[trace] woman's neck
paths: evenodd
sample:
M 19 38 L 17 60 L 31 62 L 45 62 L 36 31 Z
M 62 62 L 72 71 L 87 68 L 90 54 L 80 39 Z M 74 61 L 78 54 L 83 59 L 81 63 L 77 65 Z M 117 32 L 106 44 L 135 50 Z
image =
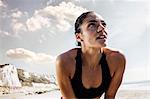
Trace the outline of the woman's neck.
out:
M 91 69 L 95 69 L 96 67 L 97 66 L 98 66 L 100 59 L 100 58 L 102 55 L 102 48 L 87 48 L 83 47 L 81 48 L 82 50 L 82 55 L 83 65 L 86 66 L 87 66 Z

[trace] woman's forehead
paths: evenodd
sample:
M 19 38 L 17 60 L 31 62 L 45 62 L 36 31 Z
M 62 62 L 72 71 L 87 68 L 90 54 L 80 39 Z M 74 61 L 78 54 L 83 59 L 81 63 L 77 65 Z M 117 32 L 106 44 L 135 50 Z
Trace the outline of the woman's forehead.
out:
M 100 15 L 96 13 L 92 13 L 88 14 L 86 18 L 85 17 L 84 22 L 90 22 L 91 20 L 100 21 L 104 21 L 103 17 Z

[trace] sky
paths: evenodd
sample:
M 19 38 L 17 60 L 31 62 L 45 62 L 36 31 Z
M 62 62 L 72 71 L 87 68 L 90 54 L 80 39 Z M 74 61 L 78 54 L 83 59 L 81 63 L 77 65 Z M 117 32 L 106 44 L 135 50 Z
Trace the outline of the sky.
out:
M 22 68 L 28 71 L 33 72 L 49 74 L 55 74 L 55 60 L 58 55 L 68 50 L 76 47 L 76 42 L 74 34 L 74 23 L 77 17 L 83 12 L 91 10 L 96 12 L 101 15 L 105 20 L 107 24 L 108 31 L 108 35 L 107 46 L 118 50 L 124 53 L 127 61 L 125 73 L 123 82 L 134 82 L 150 80 L 150 72 L 149 74 L 150 66 L 150 44 L 149 46 L 150 40 L 149 41 L 150 35 L 150 1 L 148 0 L 0 0 L 0 64 L 8 63 L 13 64 L 18 68 Z

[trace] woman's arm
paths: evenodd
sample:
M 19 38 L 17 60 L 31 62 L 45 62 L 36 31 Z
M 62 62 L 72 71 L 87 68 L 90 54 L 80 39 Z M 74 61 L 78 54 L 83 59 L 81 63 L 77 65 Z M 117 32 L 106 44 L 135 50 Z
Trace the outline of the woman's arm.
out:
M 70 79 L 70 75 L 69 66 L 67 65 L 69 65 L 67 61 L 68 60 L 63 57 L 65 56 L 58 56 L 56 60 L 56 76 L 59 88 L 60 88 L 61 93 L 63 97 L 63 99 L 75 99 L 75 96 L 73 92 Z
M 113 54 L 111 57 L 112 59 L 111 66 L 115 67 L 115 70 L 113 75 L 112 78 L 110 85 L 106 93 L 105 94 L 105 99 L 115 99 L 115 96 L 118 89 L 122 81 L 123 75 L 125 69 L 125 65 L 126 61 L 124 55 L 118 52 L 118 53 Z

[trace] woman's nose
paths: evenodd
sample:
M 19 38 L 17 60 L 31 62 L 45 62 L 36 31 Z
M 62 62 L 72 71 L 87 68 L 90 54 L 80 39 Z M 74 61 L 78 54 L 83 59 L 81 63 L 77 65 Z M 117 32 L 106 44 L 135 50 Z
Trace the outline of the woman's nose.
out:
M 100 25 L 97 27 L 97 33 L 104 31 L 105 27 Z
M 107 35 L 107 31 L 106 27 L 100 25 L 99 27 L 98 25 L 97 32 L 98 33 L 100 33 L 101 32 Z

